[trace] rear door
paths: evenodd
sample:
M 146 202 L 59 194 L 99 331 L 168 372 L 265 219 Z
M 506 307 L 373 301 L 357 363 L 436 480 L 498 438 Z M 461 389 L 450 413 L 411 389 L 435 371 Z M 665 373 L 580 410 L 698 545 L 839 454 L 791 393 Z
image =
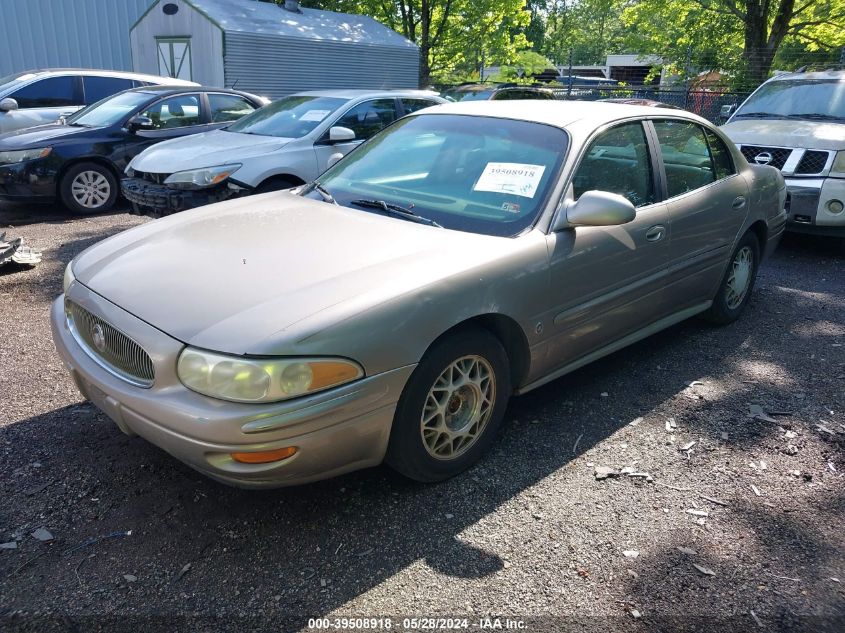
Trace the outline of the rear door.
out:
M 735 241 L 747 215 L 749 205 L 747 183 L 734 166 L 731 155 L 721 138 L 706 128 L 694 122 L 677 119 L 657 119 L 652 121 L 654 135 L 658 146 L 668 208 L 671 237 L 669 275 L 667 279 L 667 292 L 678 310 L 711 299 L 723 273 Z
M 59 75 L 36 80 L 6 95 L 18 102 L 18 109 L 0 114 L 0 132 L 6 132 L 18 129 L 57 122 L 62 115 L 73 113 L 83 105 L 80 77 L 72 75 Z
M 339 143 L 330 143 L 328 129 L 321 139 L 316 142 L 314 147 L 317 158 L 318 168 L 318 173 L 322 173 L 327 167 L 329 158 L 335 154 L 345 155 L 363 142 L 397 119 L 397 104 L 395 98 L 384 98 L 365 101 L 353 106 L 330 125 L 344 127 L 352 130 L 355 134 L 355 140 Z
M 548 240 L 551 268 L 550 293 L 554 306 L 548 320 L 552 322 L 548 351 L 548 371 L 567 364 L 649 325 L 665 315 L 664 284 L 669 255 L 668 212 L 659 195 L 655 164 L 656 158 L 641 120 L 616 125 L 600 133 L 593 139 L 575 171 L 568 199 L 577 200 L 585 191 L 596 190 L 616 193 L 629 199 L 637 209 L 636 217 L 631 223 L 608 227 L 577 227 L 550 234 Z

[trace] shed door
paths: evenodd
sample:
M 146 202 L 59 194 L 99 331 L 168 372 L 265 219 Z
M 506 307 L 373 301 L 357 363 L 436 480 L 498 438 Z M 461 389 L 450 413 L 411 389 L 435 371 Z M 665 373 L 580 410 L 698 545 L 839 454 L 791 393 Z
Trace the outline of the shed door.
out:
M 192 81 L 191 57 L 190 38 L 156 38 L 158 57 L 159 75 Z

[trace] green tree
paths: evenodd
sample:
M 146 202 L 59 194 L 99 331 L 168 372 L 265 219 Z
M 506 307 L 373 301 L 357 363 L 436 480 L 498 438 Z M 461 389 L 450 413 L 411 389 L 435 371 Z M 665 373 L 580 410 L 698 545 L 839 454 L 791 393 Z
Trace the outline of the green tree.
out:
M 692 0 L 635 0 L 624 10 L 623 19 L 627 31 L 626 44 L 639 52 L 659 54 L 681 69 L 685 59 L 690 54 L 694 67 L 734 71 L 738 83 L 748 88 L 757 85 L 767 78 L 776 60 L 785 62 L 788 69 L 790 61 L 777 55 L 783 46 L 794 54 L 798 51 L 815 52 L 819 58 L 829 57 L 845 44 L 845 0 Z

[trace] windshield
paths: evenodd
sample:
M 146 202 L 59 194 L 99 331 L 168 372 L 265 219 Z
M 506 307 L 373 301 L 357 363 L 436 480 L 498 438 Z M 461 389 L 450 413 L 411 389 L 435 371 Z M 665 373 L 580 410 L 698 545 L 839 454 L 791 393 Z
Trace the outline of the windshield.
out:
M 489 100 L 495 90 L 491 88 L 490 89 L 462 90 L 457 89 L 444 92 L 441 96 L 446 99 L 455 102 L 481 100 Z
M 533 224 L 540 211 L 555 180 L 567 147 L 568 139 L 564 130 L 537 123 L 478 116 L 424 114 L 405 118 L 365 143 L 324 174 L 319 181 L 339 204 L 357 209 L 356 200 L 376 200 L 399 206 L 450 229 L 499 236 L 514 236 Z M 366 212 L 381 212 L 371 206 Z M 319 198 L 319 194 L 313 192 L 308 195 Z
M 326 118 L 348 101 L 347 99 L 315 96 L 289 96 L 259 109 L 226 128 L 230 132 L 289 138 L 300 138 L 310 133 Z
M 102 127 L 117 124 L 136 109 L 150 101 L 151 94 L 143 92 L 125 92 L 107 97 L 83 109 L 67 118 L 67 124 L 89 127 Z
M 794 80 L 772 81 L 764 85 L 745 102 L 736 113 L 735 118 L 771 116 L 775 118 L 783 117 L 788 118 L 826 119 L 845 121 L 845 81 L 829 80 L 808 80 Z

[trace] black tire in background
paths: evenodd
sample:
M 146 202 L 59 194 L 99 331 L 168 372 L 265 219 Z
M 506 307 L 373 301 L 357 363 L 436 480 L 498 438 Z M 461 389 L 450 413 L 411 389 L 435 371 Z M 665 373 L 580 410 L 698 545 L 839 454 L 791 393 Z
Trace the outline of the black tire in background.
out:
M 93 162 L 81 162 L 73 165 L 64 173 L 59 184 L 59 194 L 62 201 L 67 208 L 77 214 L 86 215 L 104 212 L 112 208 L 119 194 L 119 184 L 116 177 L 109 168 L 101 164 Z
M 400 398 L 394 419 L 385 463 L 405 476 L 420 482 L 434 482 L 447 479 L 465 470 L 477 461 L 488 449 L 501 425 L 511 392 L 509 360 L 504 347 L 494 335 L 483 329 L 464 329 L 444 338 L 430 348 L 412 374 Z M 492 381 L 493 395 L 485 410 L 486 418 L 478 433 L 451 457 L 433 455 L 432 451 L 438 440 L 432 436 L 451 437 L 451 431 L 424 428 L 423 416 L 435 388 L 447 369 L 451 369 L 457 362 L 471 373 L 473 365 Z M 465 375 L 466 382 L 454 392 L 437 392 L 448 401 L 443 406 L 448 409 L 454 400 L 462 403 L 455 408 L 453 420 L 460 422 L 461 409 L 465 404 L 467 412 L 473 408 L 466 404 L 473 396 L 469 393 L 465 400 L 459 391 L 465 387 L 470 393 L 478 386 L 474 382 L 480 374 L 476 373 L 475 379 Z M 469 416 L 465 429 L 471 426 L 473 417 Z M 478 384 L 485 384 L 482 378 Z M 478 415 L 479 421 L 485 416 Z M 454 440 L 449 446 L 454 448 Z

